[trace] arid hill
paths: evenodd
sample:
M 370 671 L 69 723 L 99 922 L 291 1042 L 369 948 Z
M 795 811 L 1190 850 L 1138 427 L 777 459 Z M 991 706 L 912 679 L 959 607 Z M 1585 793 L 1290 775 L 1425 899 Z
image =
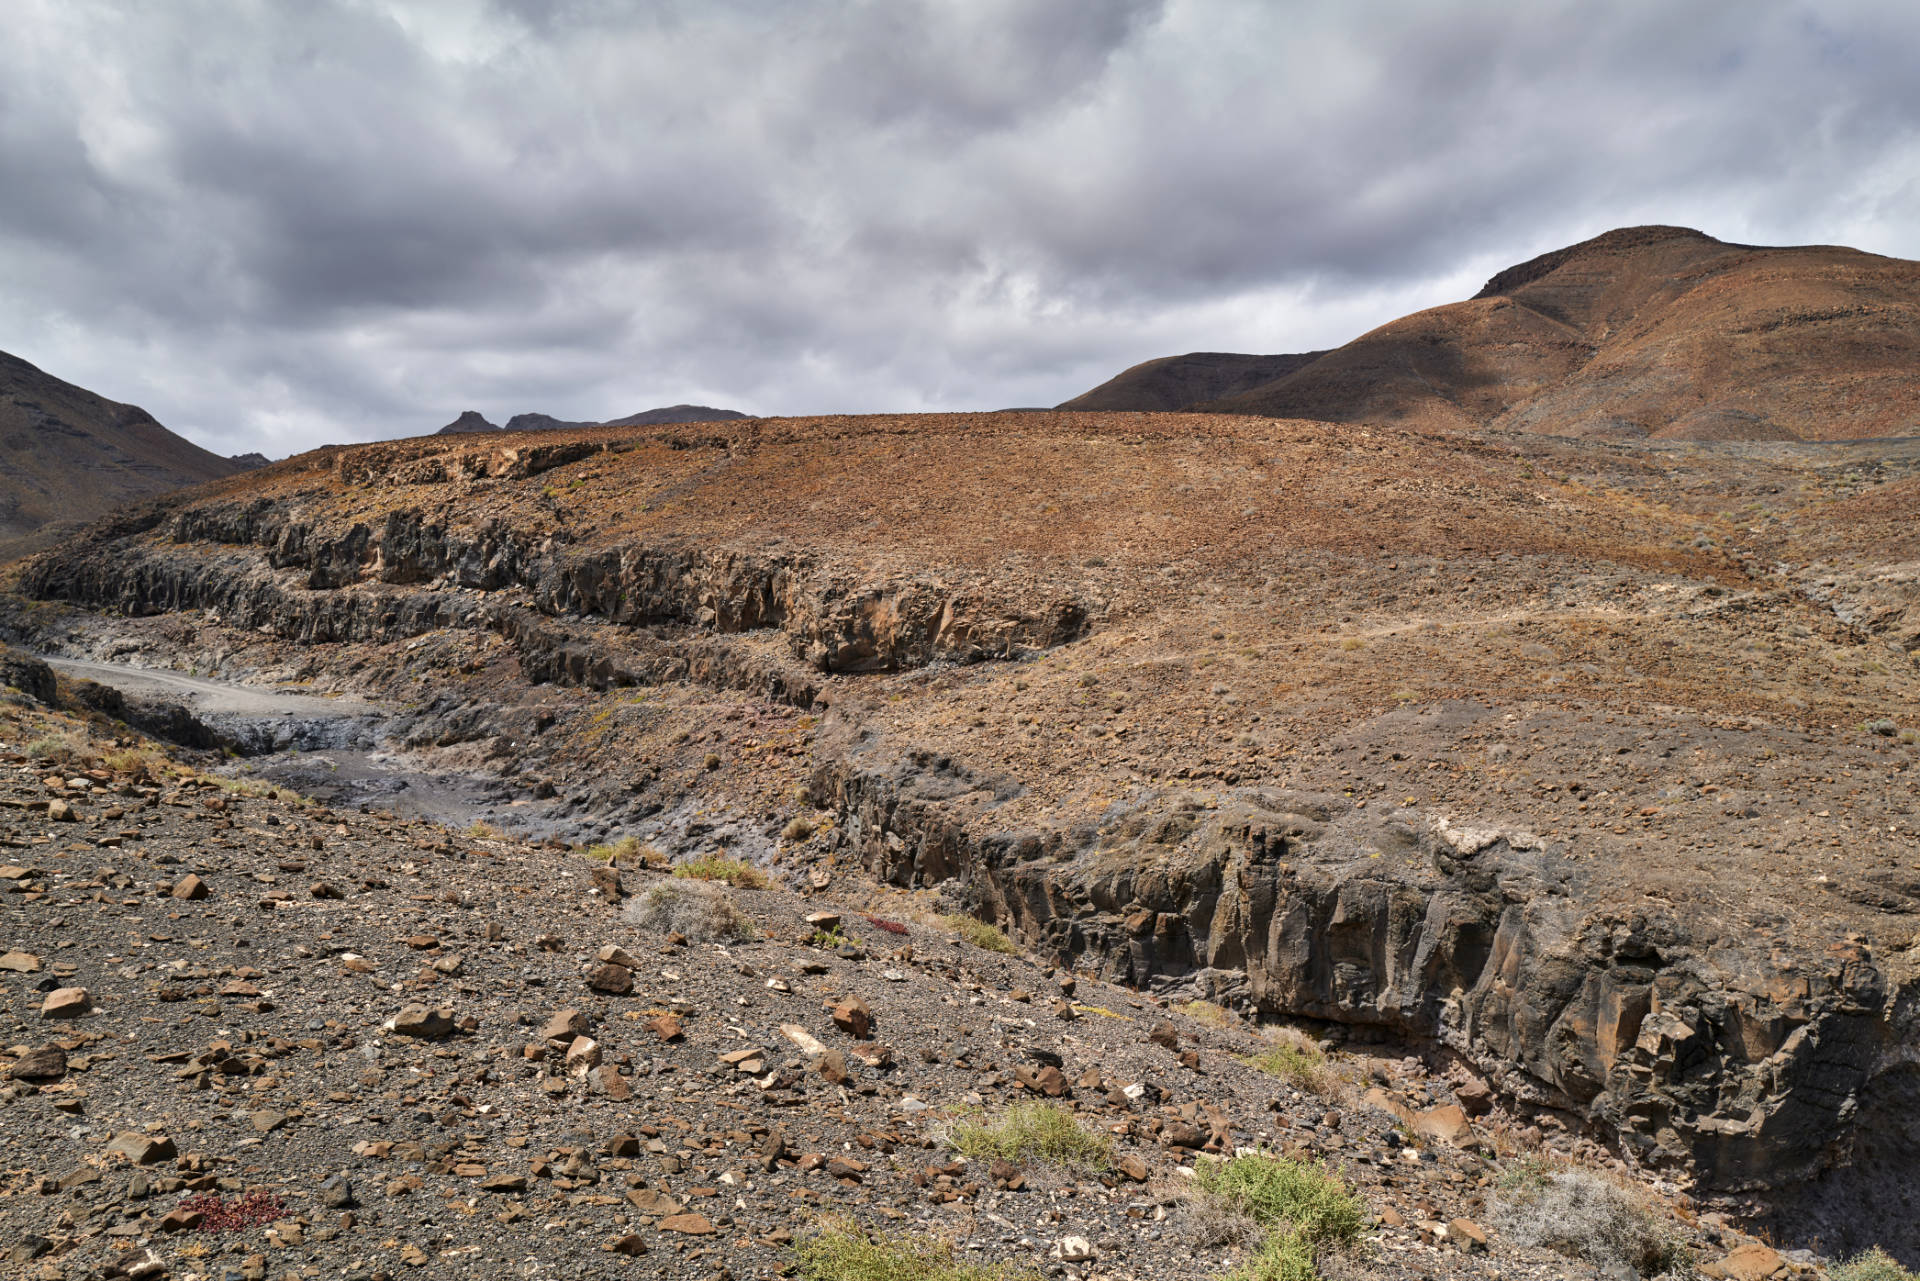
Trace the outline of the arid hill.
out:
M 1898 1197 L 1920 1132 L 1911 1107 L 1920 857 L 1912 770 L 1919 733 L 1918 444 L 1620 444 L 1519 432 L 1468 436 L 1243 416 L 1043 412 L 802 420 L 421 439 L 322 451 L 164 500 L 44 555 L 25 572 L 18 638 L 41 647 L 404 702 L 395 741 L 435 768 L 490 779 L 500 823 L 583 842 L 630 836 L 686 857 L 723 848 L 796 886 L 855 875 L 941 897 L 1078 973 L 1448 1057 L 1519 1122 L 1535 1117 L 1801 1240 L 1920 1249 Z M 779 835 L 798 816 L 831 836 L 797 846 Z
M 22 359 L 0 351 L 0 562 L 46 541 L 34 536 L 56 522 L 66 527 L 101 516 L 127 502 L 241 471 L 243 465 L 209 452 L 169 431 L 139 407 L 117 403 L 50 375 Z
M 1767 248 L 1727 244 L 1690 229 L 1654 226 L 1617 230 L 1500 272 L 1473 299 L 1405 316 L 1323 355 L 1271 357 L 1192 356 L 1140 365 L 1067 404 L 1076 408 L 1155 410 L 1178 408 L 1450 430 L 1493 428 L 1602 439 L 1839 440 L 1920 434 L 1920 406 L 1911 372 L 1920 358 L 1920 264 L 1838 247 Z M 1259 385 L 1212 392 L 1209 377 L 1195 377 L 1196 361 L 1209 373 L 1258 369 L 1261 361 L 1280 362 L 1281 374 Z

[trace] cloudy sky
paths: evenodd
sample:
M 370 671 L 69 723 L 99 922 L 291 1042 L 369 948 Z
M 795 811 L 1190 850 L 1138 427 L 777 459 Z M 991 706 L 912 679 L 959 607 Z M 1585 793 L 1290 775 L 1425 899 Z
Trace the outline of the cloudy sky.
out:
M 784 0 L 6 0 L 0 51 L 0 348 L 116 399 L 135 402 L 211 449 L 284 454 L 316 444 L 428 432 L 464 409 L 596 419 L 686 400 L 766 414 L 967 409 L 1058 403 L 1142 358 L 1188 350 L 1288 351 L 1336 344 L 1406 311 L 1470 295 L 1497 268 L 1621 224 L 1672 221 L 1751 243 L 1829 242 L 1920 258 L 1920 6 L 1903 3 L 1343 0 L 892 0 L 818 4 Z

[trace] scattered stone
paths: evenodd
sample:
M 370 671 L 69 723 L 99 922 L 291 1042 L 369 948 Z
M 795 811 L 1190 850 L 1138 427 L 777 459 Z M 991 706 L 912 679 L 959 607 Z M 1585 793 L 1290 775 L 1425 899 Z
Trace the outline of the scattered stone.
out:
M 588 986 L 594 991 L 609 995 L 628 995 L 634 990 L 633 970 L 622 964 L 607 963 L 598 967 L 588 978 Z
M 136 1131 L 128 1131 L 115 1136 L 107 1146 L 106 1154 L 124 1156 L 133 1164 L 143 1166 L 176 1159 L 177 1151 L 174 1141 L 168 1137 L 150 1135 Z
M 55 1019 L 69 1019 L 81 1017 L 92 1009 L 92 1002 L 87 989 L 79 987 L 63 987 L 50 992 L 41 1005 L 40 1011 L 42 1018 Z
M 857 996 L 850 996 L 837 1003 L 831 1011 L 832 1022 L 844 1032 L 858 1040 L 871 1039 L 873 1023 L 871 1012 L 865 1001 Z
M 578 1010 L 564 1009 L 553 1014 L 542 1028 L 541 1035 L 544 1040 L 571 1043 L 574 1039 L 586 1035 L 590 1030 L 590 1020 Z
M 1485 1252 L 1488 1248 L 1488 1236 L 1485 1230 L 1474 1222 L 1463 1217 L 1457 1217 L 1450 1220 L 1447 1225 L 1449 1239 L 1461 1250 L 1469 1252 Z
M 7 1071 L 7 1076 L 11 1079 L 36 1082 L 60 1079 L 68 1072 L 68 1060 L 65 1052 L 57 1046 L 49 1046 L 28 1053 L 17 1060 Z
M 696 1213 L 674 1214 L 662 1219 L 657 1226 L 660 1230 L 688 1235 L 706 1236 L 714 1234 L 716 1229 L 706 1216 Z
M 1098 1257 L 1097 1252 L 1091 1241 L 1081 1236 L 1066 1236 L 1056 1243 L 1050 1252 L 1050 1257 L 1064 1263 L 1079 1263 L 1091 1261 Z
M 1766 1281 L 1785 1267 L 1785 1260 L 1779 1252 L 1763 1244 L 1751 1243 L 1734 1250 L 1718 1260 L 1703 1266 L 1700 1270 L 1718 1281 Z
M 0 954 L 0 971 L 16 973 L 37 973 L 41 967 L 41 957 L 27 952 L 15 950 Z
M 395 1035 L 420 1039 L 442 1039 L 452 1034 L 455 1025 L 452 1010 L 446 1007 L 430 1008 L 423 1005 L 413 1004 L 405 1007 L 392 1019 L 390 1029 Z
M 206 899 L 209 893 L 208 888 L 201 878 L 194 874 L 188 874 L 175 884 L 171 892 L 171 897 L 180 900 L 196 901 Z

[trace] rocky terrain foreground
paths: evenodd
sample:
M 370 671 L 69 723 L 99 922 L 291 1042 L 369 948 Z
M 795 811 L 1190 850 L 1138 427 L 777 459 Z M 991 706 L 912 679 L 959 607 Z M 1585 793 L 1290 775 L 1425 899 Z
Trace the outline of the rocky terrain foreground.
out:
M 380 710 L 372 759 L 342 739 L 228 738 L 253 771 L 344 809 L 401 807 L 434 787 L 517 837 L 652 848 L 660 862 L 731 859 L 816 899 L 894 893 L 997 926 L 1059 974 L 1117 989 L 1092 1003 L 1140 1019 L 1117 990 L 1259 1023 L 1302 1022 L 1339 1055 L 1418 1060 L 1489 1108 L 1488 1131 L 1533 1134 L 1788 1247 L 1839 1257 L 1879 1243 L 1914 1262 L 1916 914 L 1920 909 L 1912 778 L 1920 620 L 1915 442 L 1631 446 L 1515 433 L 1461 436 L 1215 415 L 1025 414 L 749 422 L 422 440 L 320 452 L 158 502 L 40 556 L 21 572 L 6 631 L 41 652 L 355 699 Z M 1495 1259 L 1522 1240 L 1461 1201 L 1399 1216 L 1444 1224 L 1443 1208 L 1488 1229 Z M 1097 1016 L 1072 1021 L 1074 1037 L 1113 1022 L 1099 1055 L 1132 1053 L 1145 1031 Z M 369 758 L 410 781 L 385 801 L 350 787 Z M 137 707 L 140 723 L 223 742 L 219 726 Z M 567 937 L 573 964 L 616 938 L 582 938 L 541 918 L 526 929 Z M 1266 1107 L 1214 1067 L 1221 1108 Z M 891 946 L 848 919 L 861 949 L 883 961 Z M 552 861 L 526 874 L 568 898 Z
M 1203 1216 L 1194 1171 L 1251 1146 L 1332 1171 L 1364 1207 L 1364 1232 L 1324 1262 L 1329 1274 L 1405 1278 L 1617 1275 L 1488 1230 L 1504 1190 L 1594 1146 L 1493 1115 L 1485 1086 L 1417 1055 L 1322 1055 L 1310 1040 L 1277 1038 L 1203 1002 L 1177 1007 L 1016 955 L 993 931 L 928 916 L 917 896 L 805 897 L 618 867 L 562 848 L 328 808 L 182 767 L 95 717 L 92 729 L 16 695 L 0 712 L 0 975 L 7 1045 L 0 1052 L 0 1265 L 16 1277 L 618 1276 L 744 1278 L 791 1274 L 808 1241 L 840 1215 L 908 1240 L 951 1240 L 965 1259 L 1073 1278 L 1220 1276 L 1239 1254 Z M 1811 1272 L 1811 1261 L 1754 1243 L 1670 1187 L 1635 1204 L 1670 1261 L 1731 1257 L 1743 1276 Z M 956 1153 L 956 1126 L 1013 1115 L 1035 1102 L 1066 1116 L 1097 1152 L 1072 1165 Z M 662 916 L 655 900 L 678 890 L 688 901 Z

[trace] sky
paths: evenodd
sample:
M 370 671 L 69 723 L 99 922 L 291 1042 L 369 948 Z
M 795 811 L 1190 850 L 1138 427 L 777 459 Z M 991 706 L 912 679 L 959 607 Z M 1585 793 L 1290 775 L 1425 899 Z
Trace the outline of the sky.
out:
M 685 401 L 767 415 L 970 410 L 1057 404 L 1143 359 L 1192 350 L 1279 352 L 1334 346 L 1406 312 L 1469 296 L 1499 268 L 1621 225 L 1666 222 L 1753 244 L 1835 243 L 1920 259 L 1920 7 L 1909 2 L 1292 0 L 659 0 L 165 0 L 6 0 L 0 52 L 0 348 L 155 417 L 210 449 L 283 456 L 318 444 L 428 433 L 465 410 L 595 420 Z

